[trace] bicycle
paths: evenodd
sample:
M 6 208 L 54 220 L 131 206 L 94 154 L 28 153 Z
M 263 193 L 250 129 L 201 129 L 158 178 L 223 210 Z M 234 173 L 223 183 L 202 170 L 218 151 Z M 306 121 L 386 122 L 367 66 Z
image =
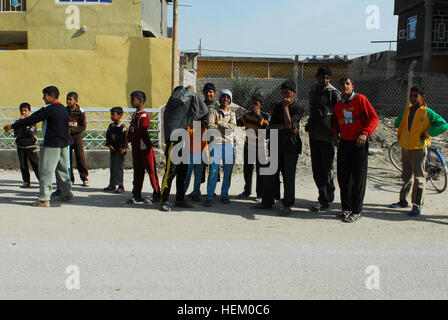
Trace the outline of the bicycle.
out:
M 428 149 L 428 153 L 425 164 L 426 180 L 429 180 L 437 192 L 441 193 L 445 191 L 447 187 L 447 175 L 448 171 L 445 159 L 443 157 L 440 151 L 437 147 L 430 146 L 426 148 Z M 401 164 L 401 149 L 398 145 L 397 141 L 390 146 L 389 151 L 389 157 L 393 165 L 400 171 L 402 171 Z

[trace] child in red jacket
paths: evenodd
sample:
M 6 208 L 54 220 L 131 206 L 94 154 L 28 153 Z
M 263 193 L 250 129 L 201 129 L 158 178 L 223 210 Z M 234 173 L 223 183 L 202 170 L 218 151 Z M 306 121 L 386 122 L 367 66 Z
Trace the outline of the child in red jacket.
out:
M 151 141 L 148 132 L 150 121 L 148 114 L 144 111 L 144 104 L 146 100 L 146 96 L 144 92 L 140 91 L 136 91 L 131 94 L 131 104 L 136 110 L 131 121 L 127 137 L 132 147 L 133 164 L 134 172 L 133 189 L 132 193 L 133 197 L 128 200 L 128 203 L 134 203 L 143 202 L 142 195 L 141 193 L 146 169 L 150 177 L 150 181 L 154 191 L 153 194 L 152 202 L 158 202 L 160 199 L 160 189 L 155 162 L 155 156 Z
M 354 222 L 360 218 L 362 210 L 366 187 L 368 160 L 368 137 L 373 134 L 377 127 L 379 119 L 375 111 L 367 98 L 363 95 L 354 92 L 353 80 L 350 78 L 344 78 L 340 80 L 340 88 L 342 100 L 337 102 L 334 108 L 334 118 L 332 130 L 333 136 L 333 144 L 338 147 L 337 162 L 337 174 L 341 197 L 342 211 L 337 216 L 343 218 L 344 222 Z

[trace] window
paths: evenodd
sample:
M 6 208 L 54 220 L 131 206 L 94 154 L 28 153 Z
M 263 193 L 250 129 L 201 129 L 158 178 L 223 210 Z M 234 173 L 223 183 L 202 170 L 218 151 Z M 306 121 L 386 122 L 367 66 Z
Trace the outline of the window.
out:
M 57 3 L 62 4 L 112 4 L 112 0 L 56 0 Z
M 409 18 L 408 17 L 407 32 L 407 40 L 411 40 L 416 39 L 417 25 L 417 16 L 413 16 Z
M 26 11 L 26 0 L 0 0 L 0 12 L 22 12 Z
M 405 29 L 401 29 L 400 31 L 399 29 L 399 37 L 400 41 L 402 39 L 406 39 L 406 31 Z
M 433 22 L 432 39 L 432 48 L 447 49 L 448 47 L 448 10 L 440 10 L 434 12 Z

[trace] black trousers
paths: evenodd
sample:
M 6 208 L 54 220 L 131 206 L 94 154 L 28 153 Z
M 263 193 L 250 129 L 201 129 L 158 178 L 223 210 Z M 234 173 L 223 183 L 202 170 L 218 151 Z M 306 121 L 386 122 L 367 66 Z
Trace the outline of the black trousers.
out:
M 174 146 L 180 142 L 172 142 L 166 146 L 165 154 L 166 158 L 166 168 L 164 176 L 163 176 L 161 192 L 161 202 L 167 202 L 169 199 L 170 192 L 173 179 L 176 177 L 176 201 L 185 201 L 185 183 L 188 166 L 188 164 L 181 163 L 176 165 L 172 162 L 171 155 L 171 151 Z
M 357 214 L 362 212 L 366 188 L 367 171 L 368 163 L 368 141 L 364 147 L 356 147 L 356 141 L 347 141 L 341 140 L 337 156 L 337 175 L 341 198 L 342 210 L 352 211 L 350 212 Z
M 248 160 L 248 148 L 244 148 L 244 163 L 243 168 L 245 184 L 244 188 L 244 192 L 248 194 L 249 196 L 252 192 L 252 188 L 253 174 L 254 168 L 255 166 L 256 174 L 256 191 L 257 197 L 262 197 L 262 179 L 260 176 L 260 165 L 258 157 L 258 153 L 257 151 L 256 158 L 256 163 L 254 164 L 250 164 Z
M 312 165 L 313 177 L 319 193 L 318 201 L 322 204 L 328 204 L 334 201 L 334 197 L 335 187 L 333 179 L 333 175 L 332 171 L 333 167 L 333 162 L 335 153 L 334 148 L 331 143 L 323 142 L 325 141 L 310 140 L 311 159 Z
M 39 155 L 37 149 L 38 148 L 17 148 L 17 149 L 23 182 L 30 183 L 30 175 L 28 163 L 28 160 L 37 178 L 38 180 L 39 178 Z
M 284 190 L 283 205 L 286 207 L 291 207 L 295 202 L 295 181 L 296 169 L 299 153 L 297 152 L 286 152 L 286 150 L 279 150 L 279 157 L 278 155 L 279 167 L 277 173 L 269 176 L 263 176 L 262 181 L 262 204 L 266 207 L 272 207 L 274 200 L 280 197 L 280 184 L 279 175 L 281 171 L 283 180 Z
M 71 137 L 74 139 L 74 144 L 70 146 L 70 168 L 71 172 L 70 172 L 72 184 L 75 180 L 74 178 L 73 157 L 73 152 L 76 159 L 76 166 L 80 176 L 83 182 L 88 180 L 88 170 L 85 157 L 83 143 L 82 134 L 78 134 Z

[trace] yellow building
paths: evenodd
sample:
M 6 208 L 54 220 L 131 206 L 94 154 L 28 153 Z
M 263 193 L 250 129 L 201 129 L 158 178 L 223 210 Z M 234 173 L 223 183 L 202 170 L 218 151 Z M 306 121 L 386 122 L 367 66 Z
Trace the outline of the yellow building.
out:
M 197 66 L 197 78 L 233 78 L 237 76 L 251 77 L 261 79 L 292 78 L 296 75 L 298 79 L 314 79 L 318 67 L 322 65 L 330 66 L 334 78 L 338 78 L 344 76 L 347 71 L 347 66 L 350 62 L 345 58 L 324 58 L 320 59 L 316 58 L 299 61 L 295 61 L 295 59 L 285 58 L 263 58 L 241 57 L 213 57 L 199 56 Z
M 18 106 L 21 102 L 28 101 L 33 107 L 42 106 L 42 88 L 49 85 L 56 85 L 61 90 L 61 100 L 65 102 L 65 94 L 70 91 L 78 91 L 81 106 L 98 108 L 115 106 L 130 107 L 129 94 L 135 90 L 144 90 L 148 96 L 146 107 L 158 107 L 166 102 L 171 90 L 171 40 L 167 38 L 167 3 L 171 0 L 44 0 L 0 0 L 0 107 Z

